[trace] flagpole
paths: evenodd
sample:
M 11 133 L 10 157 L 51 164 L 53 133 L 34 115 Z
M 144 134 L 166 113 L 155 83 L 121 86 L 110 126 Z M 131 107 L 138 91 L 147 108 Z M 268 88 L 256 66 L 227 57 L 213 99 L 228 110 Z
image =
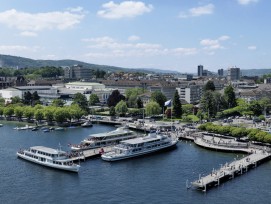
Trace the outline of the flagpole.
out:
M 171 132 L 173 128 L 172 116 L 173 108 L 173 101 L 171 101 Z

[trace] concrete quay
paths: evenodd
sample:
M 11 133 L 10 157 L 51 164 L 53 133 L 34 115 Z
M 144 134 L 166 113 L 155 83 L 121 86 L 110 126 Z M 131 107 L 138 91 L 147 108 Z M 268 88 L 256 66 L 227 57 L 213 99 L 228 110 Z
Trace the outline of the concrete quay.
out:
M 199 179 L 193 182 L 191 182 L 192 186 L 198 189 L 205 191 L 209 190 L 211 187 L 218 186 L 223 182 L 227 181 L 236 177 L 237 176 L 241 175 L 246 172 L 250 169 L 255 168 L 261 163 L 271 158 L 271 154 L 261 150 L 262 151 L 255 151 L 257 152 L 250 155 L 239 160 L 235 160 L 231 163 L 227 163 L 217 170 L 213 169 L 211 173 L 205 177 L 201 177 L 199 174 Z
M 208 149 L 212 149 L 218 151 L 222 151 L 239 152 L 252 153 L 256 151 L 254 148 L 249 148 L 249 143 L 239 142 L 235 141 L 234 139 L 218 138 L 219 137 L 206 136 L 202 135 L 201 137 L 195 137 L 194 141 L 197 145 Z

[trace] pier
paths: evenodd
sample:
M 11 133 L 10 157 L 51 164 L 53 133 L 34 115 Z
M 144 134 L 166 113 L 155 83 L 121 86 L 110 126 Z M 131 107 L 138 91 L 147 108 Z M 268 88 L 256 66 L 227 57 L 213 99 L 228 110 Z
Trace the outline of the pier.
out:
M 270 159 L 271 155 L 271 154 L 265 151 L 261 150 L 256 150 L 256 153 L 250 154 L 250 155 L 239 160 L 235 160 L 231 163 L 227 163 L 217 170 L 213 169 L 211 173 L 209 175 L 202 177 L 199 174 L 199 179 L 193 182 L 191 182 L 192 186 L 202 190 L 206 191 L 210 188 L 216 186 L 218 186 L 223 182 L 227 181 L 236 177 L 237 176 L 241 175 L 251 169 L 257 167 L 257 165 L 265 161 L 266 160 Z

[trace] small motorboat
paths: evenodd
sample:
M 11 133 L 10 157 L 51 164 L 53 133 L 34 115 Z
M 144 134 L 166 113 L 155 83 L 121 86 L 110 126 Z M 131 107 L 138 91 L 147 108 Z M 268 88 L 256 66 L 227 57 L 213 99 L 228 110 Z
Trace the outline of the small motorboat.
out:
M 93 125 L 91 121 L 87 121 L 80 126 L 82 127 L 92 127 Z
M 38 129 L 38 127 L 35 127 L 30 130 L 32 131 L 37 131 Z
M 66 130 L 62 127 L 59 127 L 55 128 L 55 131 L 61 131 Z

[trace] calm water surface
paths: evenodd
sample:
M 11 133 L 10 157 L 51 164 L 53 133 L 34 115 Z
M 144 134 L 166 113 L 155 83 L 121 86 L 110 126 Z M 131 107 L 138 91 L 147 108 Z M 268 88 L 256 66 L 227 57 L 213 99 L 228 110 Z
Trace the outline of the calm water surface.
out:
M 64 131 L 45 133 L 39 131 L 35 132 L 29 131 L 14 131 L 15 124 L 7 124 L 1 121 L 4 125 L 0 130 L 0 203 L 103 203 L 111 203 L 115 204 L 123 203 L 132 204 L 151 203 L 160 204 L 195 203 L 232 203 L 271 203 L 271 162 L 267 162 L 256 169 L 250 171 L 245 175 L 223 184 L 219 188 L 214 188 L 206 193 L 192 189 L 186 190 L 186 180 L 191 181 L 197 179 L 199 174 L 205 174 L 210 173 L 213 168 L 218 168 L 220 165 L 233 160 L 237 154 L 215 152 L 200 148 L 189 142 L 179 142 L 177 148 L 170 151 L 133 159 L 112 163 L 105 162 L 98 158 L 94 159 L 90 159 L 85 162 L 81 162 L 81 168 L 79 174 L 65 172 L 47 168 L 27 162 L 16 157 L 16 151 L 22 148 L 27 148 L 31 146 L 40 145 L 56 148 L 58 148 L 59 142 L 64 150 L 69 150 L 68 143 L 78 143 L 90 134 L 114 130 L 116 128 L 112 126 L 100 125 L 95 125 L 91 128 L 70 128 Z

